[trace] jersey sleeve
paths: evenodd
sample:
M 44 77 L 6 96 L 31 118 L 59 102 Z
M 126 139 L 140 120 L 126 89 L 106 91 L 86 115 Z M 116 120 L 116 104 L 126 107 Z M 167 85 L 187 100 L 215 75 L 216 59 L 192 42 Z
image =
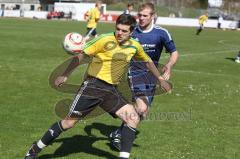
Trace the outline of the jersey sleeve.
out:
M 174 42 L 169 32 L 167 31 L 165 31 L 163 37 L 163 41 L 164 39 L 163 44 L 164 42 L 164 47 L 165 47 L 167 52 L 172 53 L 175 51 L 176 51 L 176 47 Z

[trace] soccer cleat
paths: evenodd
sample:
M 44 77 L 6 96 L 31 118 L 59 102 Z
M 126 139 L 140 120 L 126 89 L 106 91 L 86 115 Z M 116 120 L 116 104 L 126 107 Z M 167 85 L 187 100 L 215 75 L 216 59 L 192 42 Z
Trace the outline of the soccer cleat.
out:
M 240 63 L 240 59 L 236 59 L 235 61 L 236 63 Z
M 42 150 L 37 146 L 36 142 L 34 142 L 28 151 L 24 159 L 37 159 L 37 154 Z
M 116 130 L 116 131 L 110 133 L 109 137 L 111 142 L 111 146 L 112 146 L 116 149 L 120 151 L 121 147 L 121 135 L 120 130 Z
M 109 138 L 111 139 L 115 138 L 115 137 L 120 135 L 121 137 L 120 130 L 121 129 L 118 129 L 114 131 L 109 134 Z

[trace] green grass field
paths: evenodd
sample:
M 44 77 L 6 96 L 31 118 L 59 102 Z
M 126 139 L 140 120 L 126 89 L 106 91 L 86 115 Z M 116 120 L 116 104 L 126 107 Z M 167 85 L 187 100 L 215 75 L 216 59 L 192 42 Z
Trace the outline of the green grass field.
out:
M 132 151 L 131 159 L 240 159 L 240 153 L 240 83 L 240 65 L 232 60 L 240 49 L 240 31 L 225 31 L 213 29 L 205 29 L 200 36 L 195 36 L 195 28 L 165 27 L 171 32 L 181 56 L 173 72 L 172 81 L 174 87 L 173 94 L 157 96 L 152 106 L 149 118 L 140 125 L 139 129 L 140 133 L 135 141 Z M 55 104 L 66 97 L 71 98 L 73 94 L 59 92 L 49 87 L 49 77 L 53 70 L 69 57 L 60 46 L 64 36 L 73 30 L 85 34 L 85 23 L 72 21 L 54 21 L 22 19 L 12 19 L 0 18 L 0 132 L 0 159 L 17 159 L 22 158 L 33 141 L 39 139 L 52 123 L 60 119 L 55 113 Z M 112 119 L 109 115 L 105 114 L 98 117 L 89 119 L 81 122 L 74 128 L 61 135 L 53 144 L 40 153 L 40 159 L 58 158 L 65 159 L 77 158 L 82 159 L 114 159 L 119 153 L 109 148 L 109 142 L 106 135 L 120 124 L 120 120 Z M 103 33 L 113 31 L 114 25 L 101 23 L 98 28 L 98 33 Z M 73 74 L 71 82 L 79 85 L 79 71 Z M 164 53 L 161 63 L 167 60 L 168 55 Z

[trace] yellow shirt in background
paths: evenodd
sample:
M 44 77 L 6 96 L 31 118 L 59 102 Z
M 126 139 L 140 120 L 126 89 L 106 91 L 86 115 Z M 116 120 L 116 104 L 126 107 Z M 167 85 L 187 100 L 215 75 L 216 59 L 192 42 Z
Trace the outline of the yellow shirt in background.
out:
M 204 15 L 203 15 L 199 17 L 199 24 L 203 24 L 204 22 L 208 20 L 208 16 Z
M 103 34 L 100 36 L 86 43 L 84 50 L 83 50 L 85 54 L 92 56 L 93 58 L 88 68 L 88 75 L 95 77 L 104 81 L 110 84 L 118 84 L 123 76 L 127 69 L 131 59 L 133 58 L 134 56 L 135 60 L 147 62 L 152 61 L 149 56 L 145 53 L 142 47 L 138 42 L 131 38 L 124 44 L 120 46 L 118 42 L 115 37 L 114 33 L 109 33 L 107 34 Z
M 97 26 L 97 21 L 100 17 L 100 12 L 97 7 L 94 8 L 89 10 L 87 13 L 88 18 L 87 25 L 88 28 L 96 28 Z

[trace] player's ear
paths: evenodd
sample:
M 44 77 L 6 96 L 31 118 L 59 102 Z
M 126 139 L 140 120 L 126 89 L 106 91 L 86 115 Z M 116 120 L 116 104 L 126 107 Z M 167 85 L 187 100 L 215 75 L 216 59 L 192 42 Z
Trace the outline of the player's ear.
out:
M 152 14 L 151 17 L 152 20 L 154 20 L 155 16 L 155 14 Z

